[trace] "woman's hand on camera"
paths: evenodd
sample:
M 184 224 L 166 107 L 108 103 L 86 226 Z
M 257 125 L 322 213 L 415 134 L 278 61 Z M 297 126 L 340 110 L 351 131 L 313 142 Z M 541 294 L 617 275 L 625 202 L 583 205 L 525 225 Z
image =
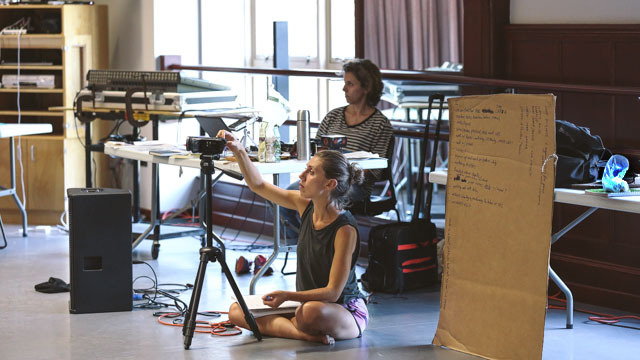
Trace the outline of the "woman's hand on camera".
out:
M 227 148 L 233 152 L 234 154 L 242 148 L 242 146 L 238 141 L 233 135 L 233 134 L 224 130 L 219 130 L 219 131 L 216 136 L 219 138 L 223 138 L 227 141 L 227 145 L 226 143 Z

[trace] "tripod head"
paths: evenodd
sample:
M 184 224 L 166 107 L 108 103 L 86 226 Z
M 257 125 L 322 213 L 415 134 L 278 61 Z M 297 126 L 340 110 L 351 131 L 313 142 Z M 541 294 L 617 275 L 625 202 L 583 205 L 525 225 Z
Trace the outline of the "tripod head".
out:
M 188 136 L 186 144 L 186 149 L 194 153 L 200 153 L 203 155 L 210 155 L 219 160 L 219 155 L 223 152 L 227 142 L 225 139 L 215 137 L 215 138 L 203 136 Z
M 206 175 L 210 175 L 214 172 L 214 168 L 235 179 L 242 181 L 244 178 L 242 174 L 232 170 L 220 168 L 214 165 L 213 160 L 219 160 L 220 154 L 224 151 L 227 141 L 223 138 L 200 136 L 188 136 L 186 144 L 186 149 L 194 153 L 201 153 L 201 168 Z

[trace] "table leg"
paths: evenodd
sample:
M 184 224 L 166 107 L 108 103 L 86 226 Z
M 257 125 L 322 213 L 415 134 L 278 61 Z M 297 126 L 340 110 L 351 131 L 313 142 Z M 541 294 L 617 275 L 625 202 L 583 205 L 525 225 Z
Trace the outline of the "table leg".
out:
M 138 246 L 140 242 L 144 240 L 150 233 L 150 232 L 154 230 L 156 226 L 156 213 L 158 206 L 157 202 L 158 186 L 158 164 L 152 162 L 152 177 L 151 186 L 152 184 L 151 195 L 152 207 L 149 227 L 141 234 L 135 240 L 132 245 L 132 249 Z M 157 240 L 157 238 L 154 242 L 154 247 Z
M 22 216 L 23 236 L 24 237 L 28 236 L 27 215 L 25 207 L 20 200 L 17 194 L 16 187 L 15 163 L 15 159 L 14 148 L 15 144 L 14 137 L 9 137 L 10 155 L 10 177 L 11 187 L 9 192 L 13 197 L 20 211 Z M 23 188 L 23 192 L 25 191 Z
M 252 279 L 250 285 L 250 294 L 253 295 L 255 294 L 255 287 L 258 281 L 263 275 L 275 260 L 279 252 L 280 226 L 280 213 L 279 205 L 274 202 L 273 205 L 273 235 L 274 249 L 272 253 L 264 265 Z M 279 186 L 279 174 L 273 174 L 273 182 L 275 186 Z
M 573 329 L 573 297 L 571 291 L 556 273 L 552 269 L 549 265 L 549 275 L 552 280 L 560 289 L 565 295 L 567 301 L 566 306 L 567 317 L 566 324 L 567 329 Z M 568 224 L 562 229 L 551 236 L 551 244 L 554 244 L 561 237 L 589 216 L 599 208 L 596 207 L 591 207 Z
M 572 294 L 570 290 L 557 274 L 553 270 L 549 265 L 549 276 L 565 295 L 566 299 L 566 329 L 573 329 L 573 298 Z

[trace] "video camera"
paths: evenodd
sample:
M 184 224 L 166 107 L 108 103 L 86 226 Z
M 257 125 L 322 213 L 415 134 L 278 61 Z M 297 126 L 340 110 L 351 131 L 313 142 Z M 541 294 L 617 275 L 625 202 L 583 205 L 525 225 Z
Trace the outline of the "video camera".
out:
M 188 136 L 186 143 L 186 149 L 194 153 L 198 153 L 206 155 L 218 155 L 223 152 L 227 142 L 224 138 L 215 138 L 203 136 Z

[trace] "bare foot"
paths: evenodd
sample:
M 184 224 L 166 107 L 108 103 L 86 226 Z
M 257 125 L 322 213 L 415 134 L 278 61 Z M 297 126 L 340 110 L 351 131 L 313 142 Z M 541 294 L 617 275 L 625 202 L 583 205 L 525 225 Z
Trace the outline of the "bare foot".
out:
M 326 345 L 334 345 L 335 343 L 335 339 L 329 335 L 327 334 L 322 337 L 322 342 Z
M 326 345 L 334 345 L 335 343 L 335 339 L 331 336 L 327 334 L 328 335 L 311 335 L 306 338 L 307 341 L 316 342 L 322 343 Z

